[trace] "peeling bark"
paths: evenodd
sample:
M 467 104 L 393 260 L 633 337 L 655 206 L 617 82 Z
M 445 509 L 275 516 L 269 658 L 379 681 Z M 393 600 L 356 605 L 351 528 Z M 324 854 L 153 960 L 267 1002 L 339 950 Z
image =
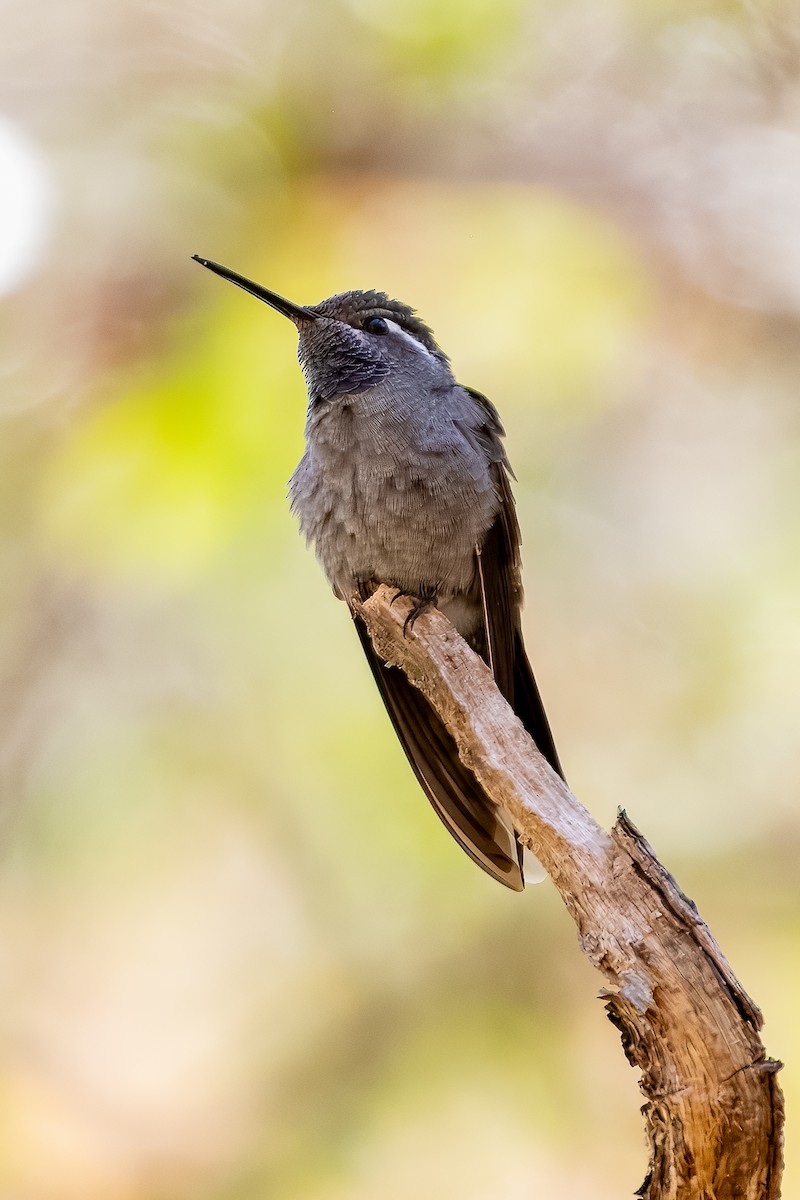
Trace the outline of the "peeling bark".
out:
M 640 1087 L 647 1100 L 643 1110 L 650 1147 L 650 1167 L 638 1194 L 645 1200 L 775 1200 L 781 1194 L 783 1103 L 776 1076 L 781 1064 L 767 1058 L 759 1035 L 762 1014 L 741 986 L 692 901 L 687 898 L 622 810 L 610 835 L 599 826 L 547 764 L 496 687 L 490 671 L 437 609 L 421 615 L 407 638 L 402 629 L 413 603 L 383 585 L 367 602 L 353 600 L 382 659 L 399 668 L 425 694 L 455 738 L 463 761 L 475 774 L 491 799 L 509 814 L 520 837 L 543 864 L 577 926 L 581 948 L 604 977 L 607 1015 L 620 1033 L 627 1060 L 641 1071 Z

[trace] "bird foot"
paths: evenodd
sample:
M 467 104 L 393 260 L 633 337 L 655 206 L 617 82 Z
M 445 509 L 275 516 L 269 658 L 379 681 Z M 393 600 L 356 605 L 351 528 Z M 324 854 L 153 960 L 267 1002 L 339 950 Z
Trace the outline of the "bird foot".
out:
M 389 602 L 392 606 L 400 597 L 409 597 L 414 601 L 414 605 L 405 619 L 403 626 L 403 635 L 405 639 L 411 631 L 418 617 L 436 605 L 437 596 L 435 590 L 421 589 L 417 592 L 406 589 L 399 589 Z

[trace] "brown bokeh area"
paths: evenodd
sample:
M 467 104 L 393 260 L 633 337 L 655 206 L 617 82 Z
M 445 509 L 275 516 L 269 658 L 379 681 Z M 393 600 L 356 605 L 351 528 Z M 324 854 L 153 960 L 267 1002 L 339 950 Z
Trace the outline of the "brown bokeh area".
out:
M 301 452 L 305 394 L 289 323 L 191 263 L 193 252 L 221 261 L 304 304 L 349 288 L 381 288 L 420 309 L 463 380 L 492 397 L 506 425 L 524 541 L 527 641 L 572 790 L 607 827 L 622 804 L 696 903 L 765 1016 L 768 1051 L 787 1062 L 787 1198 L 800 1200 L 795 1157 L 798 1038 L 800 601 L 800 20 L 790 4 L 511 0 L 155 1 L 48 0 L 43 7 L 8 0 L 0 49 L 0 272 L 2 361 L 0 469 L 0 773 L 3 859 L 0 874 L 0 1196 L 5 1200 L 436 1200 L 630 1195 L 646 1170 L 638 1091 L 565 914 L 547 882 L 514 897 L 480 874 L 445 835 L 406 768 L 351 629 L 287 511 L 286 483 Z

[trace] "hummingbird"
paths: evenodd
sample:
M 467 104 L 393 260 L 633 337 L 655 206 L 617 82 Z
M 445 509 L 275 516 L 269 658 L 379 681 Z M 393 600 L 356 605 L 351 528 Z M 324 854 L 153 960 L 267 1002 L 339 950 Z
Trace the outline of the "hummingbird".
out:
M 503 443 L 504 431 L 495 408 L 483 394 L 456 381 L 448 358 L 414 309 L 378 290 L 348 291 L 309 306 L 299 305 L 213 261 L 193 255 L 195 261 L 269 305 L 294 323 L 299 335 L 298 356 L 308 390 L 304 453 L 289 483 L 290 504 L 337 597 L 350 604 L 362 648 L 408 761 L 438 816 L 459 845 L 489 875 L 514 891 L 524 890 L 523 849 L 509 820 L 490 800 L 470 770 L 460 760 L 454 740 L 430 704 L 398 668 L 386 665 L 375 651 L 353 598 L 366 599 L 383 583 L 414 599 L 404 632 L 409 635 L 417 616 L 435 604 L 489 666 L 499 689 L 553 769 L 564 778 L 551 731 L 523 642 L 520 533 L 510 481 L 513 476 Z

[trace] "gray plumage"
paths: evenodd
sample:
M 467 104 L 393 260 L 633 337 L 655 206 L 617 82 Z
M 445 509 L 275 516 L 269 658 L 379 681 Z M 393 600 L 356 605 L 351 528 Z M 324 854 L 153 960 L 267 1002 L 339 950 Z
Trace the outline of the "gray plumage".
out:
M 376 383 L 369 365 L 365 389 L 346 393 L 333 380 L 326 342 L 339 339 L 338 321 L 331 317 L 329 328 L 314 325 L 300 334 L 300 353 L 311 397 L 330 396 L 311 400 L 306 423 L 306 451 L 290 483 L 290 500 L 306 538 L 312 542 L 334 592 L 345 601 L 366 581 L 388 582 L 416 596 L 432 588 L 438 604 L 465 637 L 473 633 L 480 614 L 480 595 L 475 594 L 476 605 L 465 606 L 462 599 L 475 585 L 474 552 L 495 519 L 499 501 L 490 466 L 505 462 L 496 418 L 488 428 L 486 405 L 455 383 L 447 361 L 398 328 L 383 337 L 372 337 L 392 366 Z
M 519 538 L 500 421 L 491 403 L 477 392 L 459 385 L 428 327 L 406 306 L 378 292 L 348 292 L 307 308 L 296 305 L 218 265 L 197 260 L 267 302 L 293 320 L 299 331 L 299 357 L 308 388 L 306 450 L 290 482 L 290 504 L 336 595 L 343 600 L 369 595 L 379 583 L 389 584 L 425 603 L 434 602 L 491 666 L 499 687 L 557 772 L 562 772 L 522 641 Z M 392 721 L 414 771 L 441 819 L 469 855 L 493 877 L 519 891 L 523 885 L 520 850 L 513 832 L 458 757 L 453 739 L 425 700 L 400 671 L 387 667 L 376 655 L 360 619 L 356 618 L 359 636 Z

